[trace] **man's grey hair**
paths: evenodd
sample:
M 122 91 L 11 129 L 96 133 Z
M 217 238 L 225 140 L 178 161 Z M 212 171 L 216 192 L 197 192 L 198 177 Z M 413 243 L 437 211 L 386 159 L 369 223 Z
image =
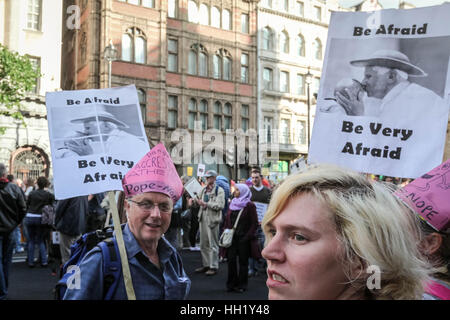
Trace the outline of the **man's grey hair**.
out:
M 391 70 L 395 71 L 398 77 L 403 80 L 408 80 L 408 74 L 404 71 L 397 69 L 393 68 L 389 68 L 380 66 L 374 66 L 373 69 L 375 71 L 380 75 L 384 74 Z
M 0 178 L 3 177 L 5 177 L 6 176 L 7 172 L 6 166 L 2 163 L 0 163 Z

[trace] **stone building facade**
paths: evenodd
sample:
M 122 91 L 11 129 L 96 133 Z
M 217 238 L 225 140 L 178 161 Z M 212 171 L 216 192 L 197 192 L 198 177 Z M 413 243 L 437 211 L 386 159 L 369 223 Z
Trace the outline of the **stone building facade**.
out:
M 29 0 L 25 1 L 7 0 L 0 0 L 0 42 L 11 50 L 28 56 L 34 64 L 40 68 L 42 77 L 36 80 L 36 84 L 33 90 L 27 94 L 20 107 L 26 126 L 20 121 L 15 121 L 10 117 L 0 116 L 0 127 L 6 127 L 6 133 L 0 137 L 0 161 L 6 164 L 9 170 L 15 177 L 25 181 L 29 178 L 35 179 L 40 176 L 52 177 L 50 147 L 47 122 L 46 118 L 45 93 L 51 91 L 60 90 L 61 52 L 61 28 L 62 2 L 57 0 Z

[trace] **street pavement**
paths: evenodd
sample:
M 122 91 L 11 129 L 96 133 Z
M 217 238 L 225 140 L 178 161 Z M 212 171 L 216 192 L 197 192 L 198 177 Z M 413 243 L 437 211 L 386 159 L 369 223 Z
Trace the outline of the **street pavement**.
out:
M 208 276 L 194 272 L 195 269 L 201 266 L 201 256 L 199 251 L 195 251 L 181 250 L 181 254 L 185 269 L 192 282 L 192 284 L 188 300 L 267 300 L 268 291 L 265 283 L 267 278 L 265 273 L 249 278 L 248 289 L 245 293 L 226 292 L 227 263 L 221 263 L 218 272 L 215 276 Z M 53 289 L 58 280 L 57 275 L 52 275 L 52 271 L 50 267 L 43 268 L 38 265 L 33 268 L 29 268 L 25 261 L 26 253 L 21 253 L 14 256 L 10 272 L 10 279 L 8 300 L 53 300 L 54 296 Z

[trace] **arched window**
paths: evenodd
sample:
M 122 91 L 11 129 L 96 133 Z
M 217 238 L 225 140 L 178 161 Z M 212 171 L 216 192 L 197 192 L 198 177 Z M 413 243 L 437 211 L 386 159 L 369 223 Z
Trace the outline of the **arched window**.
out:
M 297 37 L 297 52 L 298 56 L 305 56 L 305 43 L 304 38 L 300 33 Z
M 211 9 L 211 24 L 213 27 L 220 28 L 221 18 L 220 11 L 217 7 L 213 6 Z
M 191 46 L 188 56 L 188 73 L 194 75 L 207 76 L 208 74 L 208 57 L 206 49 L 200 44 L 196 43 Z
M 208 103 L 205 99 L 201 100 L 199 107 L 197 104 L 197 100 L 193 98 L 192 97 L 189 101 L 188 108 L 189 113 L 188 118 L 188 127 L 191 131 L 195 129 L 195 121 L 200 121 L 201 123 L 201 129 L 203 130 L 207 130 L 208 128 Z
M 315 59 L 320 60 L 322 60 L 322 44 L 320 40 L 321 39 L 316 38 L 313 43 L 314 53 L 314 55 Z
M 272 28 L 266 27 L 263 30 L 263 49 L 266 50 L 272 50 L 273 46 L 273 33 L 271 29 Z
M 143 32 L 137 28 L 133 27 L 126 30 L 126 31 L 122 36 L 122 60 L 127 61 L 138 63 L 146 63 L 146 38 Z
M 230 53 L 225 49 L 222 48 L 217 51 L 213 58 L 213 64 L 214 72 L 213 77 L 217 79 L 230 80 L 232 79 L 232 61 Z
M 231 30 L 231 15 L 229 10 L 225 9 L 222 12 L 222 28 L 226 30 Z
M 222 104 L 218 101 L 217 100 L 214 104 L 214 129 L 221 130 L 222 130 Z
M 188 127 L 190 130 L 194 130 L 195 128 L 195 123 L 197 112 L 197 101 L 193 98 L 192 97 L 189 101 L 188 108 L 189 112 L 188 119 Z
M 282 31 L 280 35 L 280 51 L 284 53 L 289 53 L 289 37 L 287 32 L 286 31 Z
M 203 3 L 201 5 L 200 3 L 199 16 L 199 23 L 203 25 L 209 25 L 209 9 L 207 5 Z
M 199 19 L 198 12 L 198 7 L 196 2 L 191 0 L 188 3 L 188 21 L 194 23 L 198 23 Z

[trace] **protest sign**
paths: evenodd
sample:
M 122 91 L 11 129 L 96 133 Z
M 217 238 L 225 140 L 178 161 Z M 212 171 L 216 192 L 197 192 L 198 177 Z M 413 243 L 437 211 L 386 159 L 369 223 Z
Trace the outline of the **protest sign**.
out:
M 205 164 L 203 164 L 199 163 L 197 166 L 197 177 L 203 177 L 205 172 Z
M 143 124 L 135 85 L 103 89 L 51 92 L 46 93 L 46 101 L 49 131 L 54 176 L 55 198 L 61 199 L 113 190 L 122 190 L 121 180 L 137 161 L 150 150 Z
M 318 97 L 308 163 L 329 162 L 361 172 L 400 177 L 415 178 L 437 166 L 442 160 L 448 119 L 450 31 L 448 24 L 450 17 L 450 5 L 445 5 L 407 10 L 382 10 L 374 12 L 333 12 L 330 23 L 322 77 Z
M 421 217 L 436 230 L 445 232 L 450 229 L 450 160 L 447 161 L 425 174 L 415 180 L 396 192 L 395 195 L 406 203 Z
M 258 221 L 260 224 L 267 210 L 268 206 L 268 204 L 254 201 L 253 203 L 255 204 L 257 213 Z
M 193 176 L 184 186 L 185 190 L 188 192 L 192 199 L 193 198 L 197 198 L 197 197 L 200 193 L 202 189 L 202 187 L 198 181 Z

